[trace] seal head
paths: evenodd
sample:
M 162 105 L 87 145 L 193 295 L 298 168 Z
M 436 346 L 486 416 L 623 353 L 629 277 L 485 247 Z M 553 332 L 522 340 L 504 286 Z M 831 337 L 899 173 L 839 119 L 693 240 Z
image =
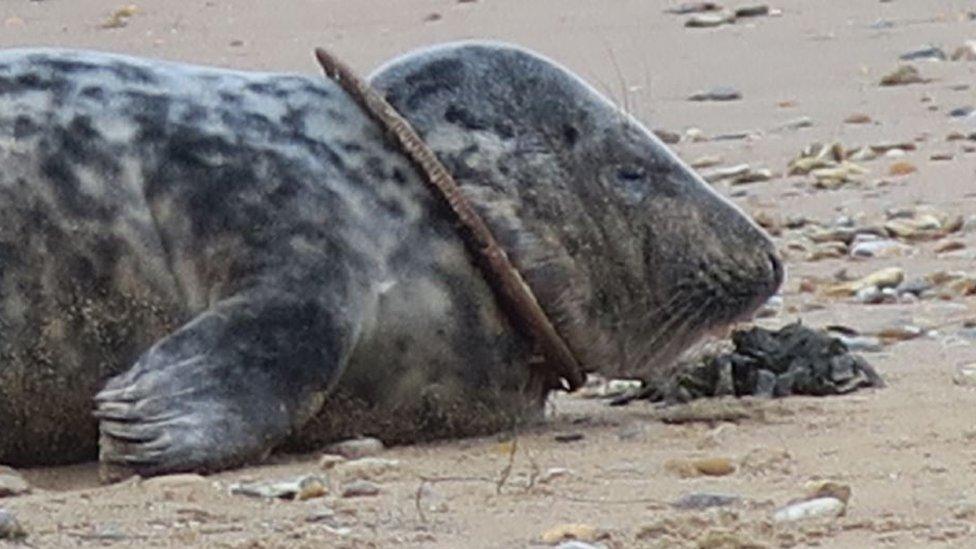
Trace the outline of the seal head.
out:
M 769 237 L 737 207 L 719 195 L 636 120 L 620 110 L 568 70 L 536 54 L 505 44 L 466 41 L 409 54 L 380 67 L 371 78 L 372 84 L 406 117 L 453 175 L 523 275 L 562 336 L 589 369 L 612 375 L 651 379 L 666 372 L 674 359 L 704 334 L 749 315 L 779 288 L 784 272 Z

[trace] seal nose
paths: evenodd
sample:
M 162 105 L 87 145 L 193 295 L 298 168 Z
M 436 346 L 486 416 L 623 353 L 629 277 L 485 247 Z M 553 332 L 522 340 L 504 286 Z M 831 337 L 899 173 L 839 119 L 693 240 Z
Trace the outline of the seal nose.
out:
M 775 294 L 784 281 L 785 275 L 784 267 L 781 259 L 776 251 L 771 251 L 767 253 L 770 266 L 770 271 L 769 284 L 770 294 Z

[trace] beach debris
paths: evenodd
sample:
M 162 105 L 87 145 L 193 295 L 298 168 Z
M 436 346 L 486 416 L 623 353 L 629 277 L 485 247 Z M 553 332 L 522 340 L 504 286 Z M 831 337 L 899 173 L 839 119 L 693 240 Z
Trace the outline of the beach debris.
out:
M 826 331 L 808 328 L 796 322 L 776 331 L 757 327 L 732 333 L 733 350 L 705 355 L 694 361 L 684 363 L 674 375 L 642 396 L 650 400 L 674 403 L 709 397 L 738 396 L 783 397 L 793 395 L 814 395 L 818 396 L 844 394 L 868 387 L 883 387 L 884 383 L 872 366 L 859 356 L 852 354 L 842 341 Z
M 691 101 L 696 101 L 700 102 L 707 101 L 731 101 L 741 99 L 742 95 L 740 91 L 733 87 L 729 86 L 718 86 L 710 89 L 696 92 L 687 98 Z
M 301 501 L 321 497 L 329 493 L 327 480 L 315 475 L 304 475 L 297 477 L 280 481 L 264 482 L 234 483 L 230 487 L 231 494 L 271 499 L 290 499 Z
M 894 71 L 882 77 L 879 85 L 888 87 L 930 82 L 931 79 L 923 78 L 917 69 L 911 65 L 903 65 Z

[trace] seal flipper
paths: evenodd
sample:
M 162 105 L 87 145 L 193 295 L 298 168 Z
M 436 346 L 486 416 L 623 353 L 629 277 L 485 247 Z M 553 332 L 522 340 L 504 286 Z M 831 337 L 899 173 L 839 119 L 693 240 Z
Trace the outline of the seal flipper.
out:
M 335 384 L 344 368 L 356 329 L 347 309 L 340 320 L 318 297 L 272 289 L 260 289 L 222 301 L 149 349 L 129 371 L 112 379 L 96 397 L 96 416 L 100 421 L 100 459 L 103 465 L 146 475 L 183 471 L 214 471 L 264 457 L 293 430 L 301 426 L 320 406 L 325 392 Z

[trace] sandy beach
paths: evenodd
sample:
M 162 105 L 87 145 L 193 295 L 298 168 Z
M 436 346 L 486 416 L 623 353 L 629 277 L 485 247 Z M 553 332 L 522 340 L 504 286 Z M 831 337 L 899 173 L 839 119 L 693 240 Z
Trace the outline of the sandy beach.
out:
M 365 475 L 381 489 L 375 496 L 342 497 L 337 471 L 324 471 L 319 454 L 272 456 L 269 463 L 201 478 L 184 476 L 100 486 L 95 464 L 20 471 L 33 488 L 29 494 L 0 499 L 0 506 L 17 516 L 32 547 L 525 547 L 555 545 L 573 538 L 596 547 L 976 547 L 976 305 L 976 60 L 967 60 L 965 41 L 976 41 L 976 7 L 971 0 L 779 0 L 766 13 L 707 28 L 685 26 L 695 14 L 668 13 L 681 3 L 649 0 L 399 0 L 395 2 L 339 0 L 161 0 L 140 3 L 107 26 L 120 4 L 97 0 L 10 0 L 0 3 L 0 47 L 53 46 L 87 48 L 240 69 L 319 74 L 311 50 L 325 45 L 363 73 L 412 48 L 457 39 L 499 39 L 537 50 L 572 69 L 651 128 L 677 139 L 673 149 L 773 233 L 788 265 L 781 306 L 756 322 L 774 328 L 799 320 L 811 327 L 842 326 L 871 344 L 863 354 L 889 385 L 844 396 L 721 403 L 741 411 L 735 421 L 664 422 L 655 406 L 644 402 L 611 408 L 605 399 L 563 394 L 552 400 L 548 425 L 518 434 L 391 448 L 374 457 L 389 461 Z M 843 516 L 782 523 L 772 519 L 778 510 L 826 480 L 850 489 Z M 254 498 L 230 493 L 233 484 L 286 479 L 320 474 L 332 484 L 327 495 L 302 501 Z M 730 463 L 729 474 L 685 478 L 674 464 L 702 457 Z M 899 281 L 880 283 L 875 294 L 840 288 L 844 283 L 890 267 L 899 269 Z M 687 495 L 704 493 L 734 496 L 727 505 L 685 510 L 673 504 Z M 812 171 L 794 162 L 807 146 L 836 142 L 842 158 L 825 153 Z M 719 87 L 733 88 L 740 97 L 730 101 L 690 101 L 690 95 Z M 903 65 L 916 69 L 915 82 L 882 87 L 881 80 Z M 918 298 L 896 288 L 912 280 L 929 285 Z M 744 164 L 749 168 L 723 178 L 716 170 Z M 930 47 L 940 50 L 905 60 L 898 57 Z M 753 4 L 721 0 L 729 10 Z

